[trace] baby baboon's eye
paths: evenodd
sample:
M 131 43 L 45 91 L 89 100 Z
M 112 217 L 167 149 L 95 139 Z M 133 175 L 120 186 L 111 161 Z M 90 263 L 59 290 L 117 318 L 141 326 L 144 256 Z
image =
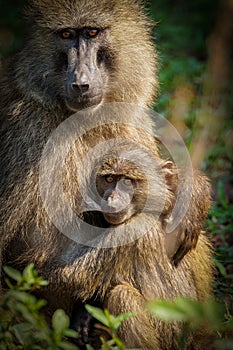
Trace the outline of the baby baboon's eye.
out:
M 127 186 L 131 186 L 132 184 L 132 180 L 128 178 L 125 178 L 123 181 L 123 183 Z
M 100 31 L 99 29 L 91 28 L 85 28 L 84 31 L 84 36 L 89 39 L 94 38 L 98 35 Z
M 75 32 L 73 30 L 67 29 L 63 29 L 65 30 L 62 30 L 59 32 L 59 36 L 63 39 L 73 39 L 75 36 Z
M 109 175 L 108 174 L 105 178 L 105 181 L 108 183 L 112 183 L 114 180 L 113 176 Z

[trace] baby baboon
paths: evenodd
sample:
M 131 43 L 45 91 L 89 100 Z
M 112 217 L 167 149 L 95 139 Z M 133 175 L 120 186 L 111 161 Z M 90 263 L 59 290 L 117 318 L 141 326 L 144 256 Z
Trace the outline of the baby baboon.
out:
M 101 208 L 104 218 L 109 224 L 116 225 L 126 221 L 136 213 L 140 212 L 144 206 L 147 196 L 144 195 L 148 192 L 146 177 L 142 176 L 138 169 L 134 167 L 130 167 L 129 161 L 125 165 L 123 160 L 116 159 L 115 163 L 111 157 L 110 162 L 106 161 L 102 166 L 97 174 L 97 190 L 102 198 L 101 203 Z M 186 214 L 174 232 L 166 236 L 165 245 L 169 256 L 176 266 L 190 249 L 195 248 L 199 235 L 203 227 L 203 223 L 206 218 L 210 204 L 210 188 L 208 180 L 201 172 L 194 170 L 194 181 L 190 206 Z M 172 194 L 170 197 L 170 204 L 166 209 L 166 213 L 171 211 L 176 199 L 179 181 L 183 192 L 188 191 L 185 185 L 185 179 L 181 171 L 178 178 L 178 170 L 173 162 L 169 161 L 164 163 L 163 168 L 163 174 L 167 182 L 167 185 Z M 150 211 L 153 211 L 155 204 L 158 200 L 154 197 L 150 202 Z M 165 212 L 163 209 L 163 217 Z
M 109 223 L 111 228 L 109 232 L 113 245 L 116 241 L 120 242 L 124 235 L 135 237 L 135 231 L 138 232 L 143 226 L 144 235 L 135 238 L 135 241 L 125 246 L 110 249 L 105 252 L 105 257 L 109 256 L 109 262 L 111 266 L 108 277 L 113 280 L 103 299 L 103 304 L 112 314 L 137 311 L 137 316 L 123 322 L 119 332 L 120 337 L 131 347 L 139 347 L 143 349 L 177 349 L 178 336 L 182 330 L 182 324 L 166 324 L 153 318 L 143 309 L 146 301 L 160 298 L 171 299 L 180 295 L 203 301 L 210 297 L 211 293 L 212 265 L 210 257 L 211 251 L 207 239 L 201 234 L 195 250 L 186 255 L 180 262 L 178 266 L 172 264 L 166 251 L 166 241 L 167 237 L 165 231 L 166 217 L 172 209 L 175 193 L 176 172 L 172 173 L 173 163 L 157 158 L 153 158 L 156 164 L 152 165 L 151 158 L 145 160 L 145 153 L 138 151 L 129 151 L 129 147 L 116 157 L 112 154 L 104 158 L 102 163 L 98 162 L 98 167 L 93 172 L 97 175 L 91 177 L 95 182 L 96 190 L 100 197 L 99 202 L 105 220 Z M 186 349 L 202 349 L 208 342 L 208 335 L 199 331 L 187 341 Z M 79 329 L 82 320 L 74 317 Z M 85 323 L 85 330 L 89 327 Z M 143 162 L 137 161 L 143 158 Z
M 114 160 L 111 155 L 109 162 L 108 160 L 102 165 L 97 173 L 96 185 L 98 193 L 101 197 L 101 208 L 104 217 L 109 224 L 117 225 L 127 220 L 136 213 L 140 212 L 144 206 L 144 202 L 148 196 L 144 195 L 148 192 L 147 181 L 144 174 L 142 174 L 142 170 L 137 168 L 127 160 L 117 158 Z M 196 245 L 198 235 L 196 226 L 200 224 L 198 232 L 200 233 L 204 219 L 206 218 L 210 203 L 210 190 L 208 180 L 201 172 L 194 170 L 194 183 L 193 196 L 191 200 L 191 208 L 188 212 L 188 219 L 184 217 L 183 222 L 180 228 L 182 231 L 189 230 L 191 235 L 195 236 L 196 241 L 192 245 Z M 183 185 L 185 179 L 180 175 L 178 178 L 178 170 L 174 163 L 170 161 L 164 162 L 157 156 L 157 162 L 163 171 L 161 175 L 165 177 L 167 185 L 172 194 L 170 197 L 170 206 L 166 209 L 166 213 L 170 211 L 177 195 L 178 183 L 180 180 L 183 191 L 187 190 Z M 150 203 L 152 212 L 154 207 L 153 200 Z M 205 195 L 205 202 L 201 204 L 202 196 Z M 125 212 L 120 210 L 121 208 L 130 209 Z M 192 223 L 186 222 L 192 217 Z M 199 213 L 200 203 L 202 209 Z M 196 213 L 192 212 L 196 207 Z M 144 155 L 136 154 L 139 157 Z M 158 175 L 154 178 L 159 178 Z M 115 217 L 115 212 L 118 215 Z M 203 194 L 200 193 L 203 190 Z

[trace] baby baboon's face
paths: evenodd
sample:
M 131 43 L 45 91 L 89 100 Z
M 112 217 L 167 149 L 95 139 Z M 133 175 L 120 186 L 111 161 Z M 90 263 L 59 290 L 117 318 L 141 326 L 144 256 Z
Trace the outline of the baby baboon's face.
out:
M 101 207 L 105 220 L 111 224 L 116 225 L 123 223 L 136 213 L 136 210 L 134 194 L 135 190 L 137 187 L 137 181 L 128 177 L 121 175 L 110 174 L 106 175 L 98 175 L 96 179 L 96 184 L 97 190 L 102 199 L 101 202 Z

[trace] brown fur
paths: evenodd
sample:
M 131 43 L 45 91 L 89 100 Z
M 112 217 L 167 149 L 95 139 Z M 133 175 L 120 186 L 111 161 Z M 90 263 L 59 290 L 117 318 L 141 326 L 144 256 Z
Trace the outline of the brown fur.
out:
M 135 189 L 135 194 L 132 198 L 130 205 L 141 209 L 130 218 L 118 226 L 111 226 L 112 230 L 111 238 L 113 242 L 122 230 L 128 237 L 146 223 L 143 229 L 147 232 L 144 236 L 126 246 L 116 248 L 114 256 L 112 254 L 114 249 L 107 252 L 111 255 L 106 266 L 108 270 L 107 274 L 111 280 L 110 286 L 104 293 L 103 305 L 112 313 L 116 315 L 127 312 L 137 312 L 137 316 L 123 322 L 119 332 L 120 337 L 131 347 L 139 347 L 143 349 L 176 349 L 179 334 L 183 331 L 180 323 L 168 324 L 153 318 L 145 309 L 145 301 L 157 299 L 172 299 L 178 296 L 184 296 L 200 301 L 204 301 L 211 297 L 212 268 L 210 244 L 203 234 L 200 235 L 196 248 L 182 259 L 176 267 L 171 261 L 166 250 L 167 235 L 165 231 L 165 219 L 170 213 L 175 196 L 176 172 L 170 173 L 171 162 L 166 162 L 156 156 L 154 160 L 158 166 L 158 171 L 162 171 L 161 173 L 152 170 L 151 158 L 147 159 L 141 155 L 144 164 L 144 168 L 138 166 L 123 158 L 127 154 L 123 151 L 114 156 L 113 153 L 103 159 L 103 163 L 100 163 L 96 173 L 97 176 L 111 175 L 134 179 L 134 181 L 140 183 L 139 190 Z M 187 342 L 185 349 L 201 349 L 209 343 L 208 331 L 204 328 L 195 333 L 194 337 L 191 336 Z M 147 180 L 153 178 L 154 182 L 151 186 L 161 186 L 162 172 L 163 172 L 168 184 L 163 184 L 164 191 L 160 192 L 157 188 L 151 191 L 147 186 Z M 162 195 L 166 198 L 162 215 L 158 218 L 152 214 L 158 207 Z M 142 209 L 139 202 L 145 203 L 149 198 L 149 203 L 154 203 Z M 134 159 L 139 159 L 139 152 L 137 150 Z M 148 169 L 146 173 L 146 179 L 142 169 Z M 198 178 L 202 180 L 201 173 Z M 170 175 L 167 177 L 167 170 Z
M 31 33 L 23 50 L 15 57 L 1 81 L 0 107 L 1 111 L 1 135 L 0 219 L 0 260 L 2 264 L 11 264 L 20 268 L 32 261 L 43 276 L 49 280 L 49 285 L 43 292 L 48 301 L 50 313 L 58 307 L 62 307 L 70 314 L 75 301 L 85 302 L 94 297 L 114 313 L 135 309 L 139 309 L 139 316 L 131 321 L 125 321 L 121 333 L 122 337 L 131 347 L 136 344 L 144 349 L 168 349 L 167 344 L 173 349 L 174 341 L 168 326 L 161 326 L 160 331 L 165 327 L 168 336 L 160 335 L 157 324 L 152 318 L 144 313 L 142 305 L 145 300 L 157 297 L 173 297 L 177 295 L 186 295 L 203 300 L 209 296 L 211 273 L 210 251 L 205 238 L 201 236 L 194 251 L 186 255 L 177 268 L 172 265 L 163 248 L 164 235 L 161 223 L 149 215 L 143 216 L 142 225 L 148 227 L 149 233 L 135 242 L 122 247 L 107 249 L 101 248 L 101 242 L 94 248 L 77 244 L 59 232 L 50 220 L 43 206 L 38 187 L 40 161 L 43 149 L 52 131 L 73 112 L 64 103 L 64 77 L 59 70 L 58 53 L 58 45 L 54 40 L 55 33 L 63 28 L 85 26 L 107 28 L 107 43 L 105 49 L 105 59 L 109 65 L 103 67 L 103 81 L 108 81 L 103 86 L 103 98 L 101 102 L 130 102 L 144 106 L 151 104 L 157 83 L 156 78 L 156 58 L 150 37 L 150 24 L 141 8 L 140 1 L 132 0 L 98 1 L 76 0 L 32 0 L 28 9 Z M 157 146 L 152 137 L 145 136 L 139 129 L 130 127 L 103 126 L 98 128 L 76 144 L 77 156 L 73 159 L 72 151 L 68 157 L 64 172 L 64 181 L 67 185 L 67 195 L 72 194 L 75 189 L 79 195 L 74 177 L 81 158 L 89 147 L 103 139 L 108 140 L 112 137 L 125 137 L 148 148 L 152 153 L 157 154 Z M 150 118 L 135 116 L 139 124 L 146 125 L 151 129 Z M 101 107 L 97 111 L 97 117 L 101 117 Z M 128 120 L 127 114 L 120 122 Z M 85 124 L 85 119 L 80 121 L 80 125 Z M 57 201 L 57 211 L 61 210 Z M 76 204 L 71 197 L 72 206 Z M 165 345 L 160 344 L 164 338 Z

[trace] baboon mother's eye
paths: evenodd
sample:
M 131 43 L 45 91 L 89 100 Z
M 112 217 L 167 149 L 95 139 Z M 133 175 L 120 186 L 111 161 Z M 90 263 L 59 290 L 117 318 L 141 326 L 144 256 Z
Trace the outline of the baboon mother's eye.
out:
M 69 29 L 65 29 L 60 31 L 58 32 L 60 33 L 58 33 L 61 38 L 65 40 L 68 39 L 72 39 L 74 38 L 76 33 L 75 32 L 75 31 Z
M 85 28 L 83 32 L 85 37 L 89 39 L 97 37 L 98 33 L 99 35 L 100 30 L 95 28 Z

